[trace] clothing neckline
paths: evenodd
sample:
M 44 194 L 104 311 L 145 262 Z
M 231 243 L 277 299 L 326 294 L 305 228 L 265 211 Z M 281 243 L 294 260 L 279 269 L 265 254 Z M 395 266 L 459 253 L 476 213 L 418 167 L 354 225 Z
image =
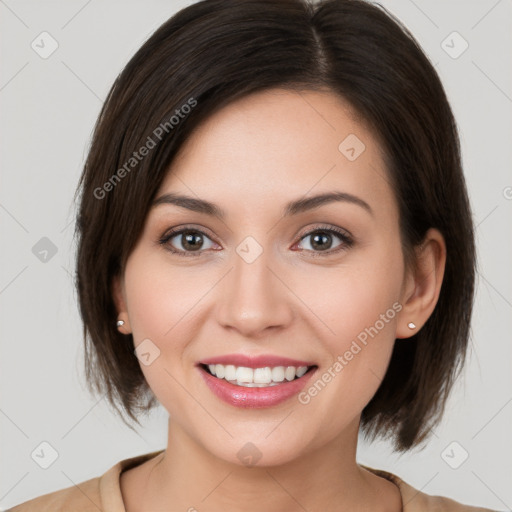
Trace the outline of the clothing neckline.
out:
M 126 512 L 126 511 L 120 487 L 120 476 L 123 472 L 133 468 L 161 454 L 165 449 L 155 451 L 121 460 L 109 469 L 100 479 L 100 494 L 103 507 L 111 512 Z M 414 512 L 407 507 L 407 503 L 416 498 L 421 500 L 421 494 L 397 476 L 384 470 L 377 469 L 358 463 L 359 466 L 380 477 L 384 478 L 397 486 L 401 496 L 403 512 Z

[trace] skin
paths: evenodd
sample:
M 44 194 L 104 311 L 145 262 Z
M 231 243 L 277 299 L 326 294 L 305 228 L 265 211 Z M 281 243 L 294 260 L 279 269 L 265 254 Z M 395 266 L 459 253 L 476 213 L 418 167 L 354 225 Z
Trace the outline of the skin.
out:
M 400 244 L 398 206 L 390 185 L 378 141 L 341 98 L 328 91 L 292 91 L 273 89 L 240 99 L 213 115 L 191 136 L 172 165 L 156 197 L 171 191 L 211 201 L 227 212 L 224 220 L 166 203 L 151 208 L 142 235 L 128 259 L 124 274 L 114 282 L 114 295 L 120 319 L 126 321 L 120 331 L 133 334 L 135 346 L 148 337 L 161 352 L 149 366 L 140 365 L 148 384 L 169 414 L 168 443 L 163 454 L 121 474 L 121 489 L 128 512 L 147 510 L 238 510 L 243 503 L 243 511 L 350 510 L 399 511 L 403 505 L 396 485 L 365 470 L 355 462 L 360 414 L 377 390 L 387 368 L 396 338 L 407 338 L 419 330 L 435 308 L 443 278 L 446 250 L 442 234 L 431 228 L 417 252 L 419 266 L 416 273 L 406 270 Z M 228 405 L 212 394 L 198 374 L 196 363 L 201 359 L 231 353 L 278 355 L 317 362 L 319 378 L 360 334 L 396 303 L 403 307 L 306 406 L 294 397 L 277 406 L 251 410 Z M 290 217 L 282 217 L 282 210 L 289 201 L 334 190 L 351 193 L 369 203 L 374 215 L 350 202 L 333 202 Z M 179 234 L 162 246 L 158 241 L 170 228 L 186 225 L 206 233 L 191 257 L 172 254 L 166 247 L 187 251 L 186 240 Z M 319 248 L 313 244 L 320 225 L 349 231 L 355 241 L 350 247 L 334 234 Z M 263 253 L 249 265 L 235 250 L 248 235 L 261 245 Z M 352 162 L 337 147 L 351 133 L 365 143 L 365 150 Z M 246 467 L 236 454 L 250 441 L 263 455 L 254 467 Z M 417 326 L 413 331 L 406 326 L 412 320 Z

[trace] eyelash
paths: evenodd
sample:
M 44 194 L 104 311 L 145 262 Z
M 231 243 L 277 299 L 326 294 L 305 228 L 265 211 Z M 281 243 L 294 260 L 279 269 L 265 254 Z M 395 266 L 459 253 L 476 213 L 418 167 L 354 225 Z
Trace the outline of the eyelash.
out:
M 348 249 L 354 244 L 354 240 L 343 230 L 330 226 L 319 226 L 307 232 L 300 237 L 299 242 L 311 235 L 318 233 L 322 233 L 333 234 L 339 237 L 343 243 L 334 249 L 323 251 L 314 251 L 302 249 L 298 252 L 312 252 L 312 257 L 327 257 Z M 204 231 L 190 226 L 186 226 L 178 229 L 172 229 L 164 234 L 158 241 L 159 245 L 166 246 L 165 249 L 180 256 L 191 257 L 199 257 L 205 250 L 193 251 L 183 251 L 172 248 L 168 243 L 171 239 L 178 235 L 189 232 L 197 233 L 210 238 Z

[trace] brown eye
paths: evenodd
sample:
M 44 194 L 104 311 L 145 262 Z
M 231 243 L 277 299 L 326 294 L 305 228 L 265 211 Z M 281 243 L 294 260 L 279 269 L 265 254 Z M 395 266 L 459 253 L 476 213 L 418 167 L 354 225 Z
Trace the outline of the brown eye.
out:
M 208 247 L 208 240 L 212 245 L 213 243 L 210 238 L 203 232 L 197 229 L 185 228 L 177 230 L 172 230 L 164 235 L 159 241 L 160 244 L 165 246 L 170 252 L 182 255 L 200 256 L 201 252 L 212 247 Z
M 184 250 L 190 250 L 195 251 L 200 250 L 203 243 L 203 236 L 196 232 L 185 232 L 177 236 L 181 239 L 181 244 Z
M 329 233 L 325 232 L 320 232 L 320 231 L 313 234 L 309 235 L 305 238 L 311 237 L 310 246 L 315 249 L 322 251 L 327 250 L 331 248 L 333 244 L 333 235 Z
M 347 249 L 353 245 L 353 240 L 345 233 L 334 228 L 330 227 L 331 228 L 318 228 L 301 237 L 300 245 L 305 240 L 311 239 L 310 240 L 306 247 L 299 247 L 299 250 L 303 251 L 305 250 L 309 252 L 316 253 L 315 256 L 325 252 L 326 256 L 337 252 L 343 250 Z M 336 238 L 340 241 L 336 244 L 335 240 Z

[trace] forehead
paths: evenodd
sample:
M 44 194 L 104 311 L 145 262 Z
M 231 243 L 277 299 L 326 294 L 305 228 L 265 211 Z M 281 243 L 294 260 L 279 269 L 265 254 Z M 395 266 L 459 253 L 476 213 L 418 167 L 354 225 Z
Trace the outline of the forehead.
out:
M 376 203 L 383 209 L 394 208 L 394 197 L 384 165 L 381 147 L 368 128 L 360 121 L 346 102 L 334 93 L 313 91 L 293 91 L 274 89 L 256 93 L 233 102 L 210 117 L 198 127 L 184 144 L 171 166 L 158 193 L 176 192 L 197 196 L 223 206 L 223 210 L 241 212 L 285 202 L 293 198 L 336 190 L 360 196 L 367 202 Z

